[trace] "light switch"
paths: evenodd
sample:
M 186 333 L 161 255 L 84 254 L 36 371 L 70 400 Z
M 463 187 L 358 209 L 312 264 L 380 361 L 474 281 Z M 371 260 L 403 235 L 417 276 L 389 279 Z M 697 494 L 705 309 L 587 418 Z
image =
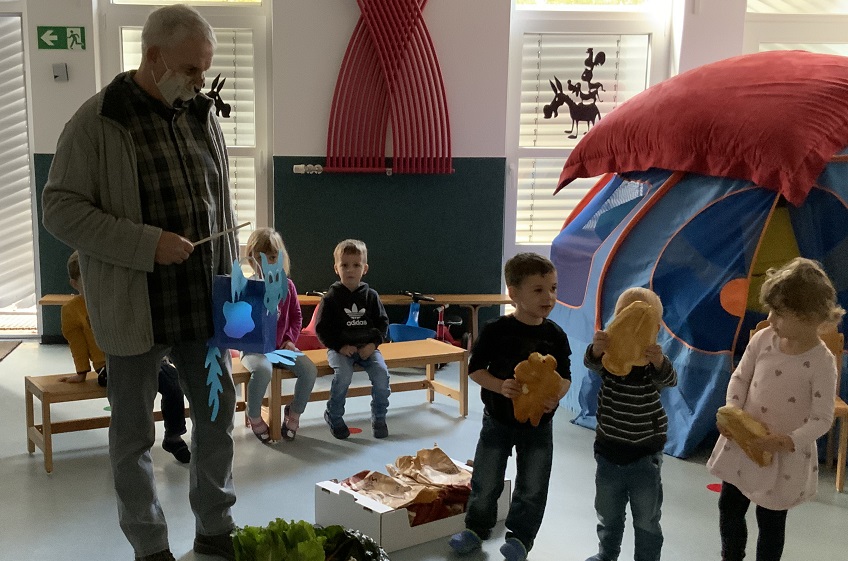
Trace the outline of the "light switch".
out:
M 52 65 L 53 73 L 53 77 L 54 81 L 59 82 L 66 82 L 69 80 L 67 64 L 65 63 L 55 63 Z

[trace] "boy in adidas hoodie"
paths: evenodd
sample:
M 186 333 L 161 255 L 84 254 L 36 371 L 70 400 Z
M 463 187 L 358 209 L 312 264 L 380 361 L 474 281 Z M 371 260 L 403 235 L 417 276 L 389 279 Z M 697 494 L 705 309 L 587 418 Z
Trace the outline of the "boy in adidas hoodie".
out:
M 378 347 L 386 339 L 389 320 L 378 294 L 365 283 L 360 280 L 368 270 L 366 244 L 360 240 L 348 239 L 339 243 L 334 250 L 334 270 L 341 280 L 332 285 L 322 300 L 316 330 L 318 338 L 328 348 L 328 363 L 335 370 L 324 418 L 335 438 L 346 439 L 351 433 L 343 419 L 346 397 L 355 365 L 361 366 L 367 373 L 372 385 L 372 430 L 375 438 L 385 438 L 389 435 L 386 420 L 390 391 L 388 370 Z

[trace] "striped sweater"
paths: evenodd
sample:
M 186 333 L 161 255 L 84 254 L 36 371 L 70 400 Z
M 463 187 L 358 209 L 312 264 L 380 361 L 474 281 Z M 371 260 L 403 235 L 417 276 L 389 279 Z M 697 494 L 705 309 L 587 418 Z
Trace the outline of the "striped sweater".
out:
M 660 400 L 660 389 L 677 385 L 677 373 L 666 356 L 658 369 L 650 364 L 642 367 L 635 366 L 628 375 L 621 377 L 610 374 L 603 366 L 600 359 L 592 356 L 592 345 L 588 345 L 584 359 L 585 366 L 599 375 L 602 381 L 598 399 L 595 451 L 611 462 L 622 465 L 635 461 L 644 456 L 661 451 L 665 445 L 668 425 L 668 420 Z

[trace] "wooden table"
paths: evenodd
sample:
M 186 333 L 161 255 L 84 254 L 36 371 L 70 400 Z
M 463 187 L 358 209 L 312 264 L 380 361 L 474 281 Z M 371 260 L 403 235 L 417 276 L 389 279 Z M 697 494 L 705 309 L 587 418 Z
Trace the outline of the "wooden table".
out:
M 453 305 L 468 308 L 470 312 L 470 329 L 472 340 L 476 340 L 479 329 L 478 311 L 481 307 L 507 305 L 513 302 L 507 294 L 424 294 L 434 299 L 433 301 L 419 301 L 423 305 Z M 409 296 L 400 294 L 381 294 L 380 299 L 384 305 L 408 305 L 413 301 Z M 317 296 L 298 295 L 300 305 L 309 305 L 314 306 L 318 304 L 321 298 Z
M 472 340 L 476 340 L 479 329 L 478 312 L 481 307 L 506 305 L 512 303 L 508 295 L 504 294 L 425 294 L 435 300 L 431 301 L 421 301 L 420 303 L 426 305 L 453 305 L 468 308 L 470 312 L 470 329 Z M 37 301 L 39 305 L 62 305 L 68 302 L 75 295 L 67 294 L 47 294 Z M 384 305 L 408 305 L 413 301 L 409 296 L 398 294 L 386 294 L 379 296 Z M 321 298 L 317 296 L 298 295 L 299 303 L 303 306 L 314 306 L 318 304 Z

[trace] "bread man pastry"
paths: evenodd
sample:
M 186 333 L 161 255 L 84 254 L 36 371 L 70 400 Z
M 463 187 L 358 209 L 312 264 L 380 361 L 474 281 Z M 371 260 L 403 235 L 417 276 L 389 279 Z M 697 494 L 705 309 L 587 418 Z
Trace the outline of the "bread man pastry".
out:
M 557 361 L 553 356 L 540 354 L 535 352 L 515 367 L 515 379 L 522 385 L 522 394 L 513 399 L 514 417 L 520 422 L 530 421 L 533 426 L 538 426 L 541 419 L 545 412 L 545 402 L 551 397 L 558 397 L 562 378 L 556 371 Z
M 733 441 L 737 443 L 749 458 L 760 466 L 765 467 L 772 463 L 772 452 L 753 450 L 750 444 L 753 439 L 767 435 L 768 431 L 766 427 L 743 410 L 734 406 L 726 405 L 718 409 L 716 416 L 718 425 L 721 429 L 730 433 Z
M 625 376 L 629 374 L 633 366 L 645 366 L 648 362 L 645 358 L 645 349 L 651 344 L 655 344 L 660 324 L 660 314 L 654 307 L 643 301 L 635 301 L 619 311 L 606 330 L 609 336 L 609 345 L 601 359 L 605 369 L 612 374 L 619 376 Z

